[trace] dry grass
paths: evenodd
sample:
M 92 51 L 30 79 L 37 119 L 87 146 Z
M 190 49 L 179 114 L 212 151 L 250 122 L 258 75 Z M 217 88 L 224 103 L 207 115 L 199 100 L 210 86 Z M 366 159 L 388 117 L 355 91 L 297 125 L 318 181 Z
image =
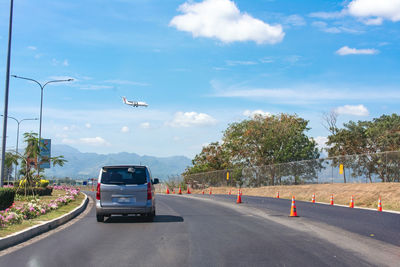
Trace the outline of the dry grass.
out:
M 400 183 L 375 183 L 373 184 L 321 184 L 303 185 L 281 186 L 272 186 L 256 188 L 242 188 L 243 195 L 257 196 L 276 197 L 276 193 L 279 191 L 280 197 L 289 199 L 293 196 L 295 196 L 296 200 L 311 201 L 312 195 L 314 192 L 316 195 L 316 202 L 322 202 L 329 203 L 331 194 L 334 194 L 334 200 L 335 204 L 348 205 L 352 195 L 354 196 L 355 206 L 373 208 L 377 208 L 378 197 L 381 196 L 383 209 L 400 211 Z M 212 194 L 227 194 L 231 188 L 233 194 L 237 194 L 237 188 L 221 187 L 212 187 Z M 196 194 L 200 194 L 202 190 L 192 190 L 192 193 Z M 209 189 L 205 189 L 205 193 L 209 194 Z

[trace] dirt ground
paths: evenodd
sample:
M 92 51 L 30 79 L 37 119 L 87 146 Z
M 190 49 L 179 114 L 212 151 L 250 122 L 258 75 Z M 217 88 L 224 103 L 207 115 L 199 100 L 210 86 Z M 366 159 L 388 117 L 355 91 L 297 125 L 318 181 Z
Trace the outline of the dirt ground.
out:
M 243 188 L 242 191 L 243 195 L 275 197 L 278 191 L 281 198 L 285 198 L 289 199 L 293 196 L 295 196 L 296 200 L 311 201 L 312 195 L 314 192 L 316 195 L 316 202 L 322 202 L 329 203 L 331 194 L 334 194 L 334 204 L 350 205 L 349 204 L 352 194 L 354 197 L 355 206 L 373 208 L 377 208 L 379 195 L 381 196 L 383 209 L 400 211 L 400 183 L 375 183 L 373 184 L 322 184 L 302 185 L 280 186 L 273 186 L 254 188 Z M 212 187 L 212 194 L 228 194 L 230 189 L 232 194 L 237 194 L 238 188 L 222 187 Z M 203 190 L 190 190 L 195 194 L 201 194 Z M 209 194 L 209 188 L 205 188 L 205 194 Z M 186 191 L 182 190 L 185 195 Z

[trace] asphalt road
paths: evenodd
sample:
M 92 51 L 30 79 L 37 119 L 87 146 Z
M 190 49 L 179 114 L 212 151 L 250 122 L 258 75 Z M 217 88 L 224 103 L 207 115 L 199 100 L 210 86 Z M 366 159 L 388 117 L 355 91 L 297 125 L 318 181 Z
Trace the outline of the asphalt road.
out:
M 257 207 L 257 201 L 252 204 L 250 200 L 245 198 L 246 203 L 242 205 L 233 204 L 230 198 L 214 196 L 210 197 L 175 196 L 157 195 L 157 215 L 153 223 L 138 217 L 111 217 L 103 223 L 97 223 L 93 206 L 87 215 L 69 227 L 56 232 L 45 238 L 0 257 L 0 266 L 379 266 L 393 266 L 400 261 L 400 248 L 389 244 L 336 228 L 333 228 L 322 222 L 315 223 L 310 217 L 287 218 L 287 209 L 283 212 Z M 384 250 L 377 257 L 373 253 L 378 249 Z M 304 209 L 299 204 L 299 211 Z
M 351 209 L 347 207 L 337 206 L 330 206 L 330 205 L 300 201 L 296 201 L 298 215 L 304 218 L 334 226 L 357 234 L 386 242 L 400 247 L 400 214 L 383 212 L 381 213 L 373 210 L 357 209 Z M 244 204 L 261 209 L 271 213 L 286 214 L 290 213 L 291 200 L 287 199 L 280 199 L 264 197 L 247 196 L 243 195 L 242 200 Z M 235 202 L 237 196 L 231 195 L 201 195 L 200 197 L 213 199 L 220 201 Z

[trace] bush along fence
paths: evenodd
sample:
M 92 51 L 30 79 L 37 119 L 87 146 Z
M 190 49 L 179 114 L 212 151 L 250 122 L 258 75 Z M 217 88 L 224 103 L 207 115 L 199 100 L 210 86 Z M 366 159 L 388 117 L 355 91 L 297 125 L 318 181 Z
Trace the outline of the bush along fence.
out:
M 370 154 L 350 155 L 293 162 L 263 166 L 247 167 L 199 173 L 189 175 L 173 177 L 174 181 L 180 180 L 182 184 L 188 184 L 195 188 L 201 188 L 207 186 L 230 186 L 253 187 L 280 185 L 313 184 L 334 183 L 366 183 L 389 182 L 400 182 L 400 151 Z
M 32 219 L 44 214 L 48 213 L 50 211 L 55 210 L 62 206 L 67 204 L 72 201 L 76 199 L 81 189 L 72 187 L 60 186 L 54 186 L 53 189 L 58 190 L 65 190 L 65 195 L 59 197 L 46 203 L 39 200 L 39 198 L 33 198 L 29 201 L 20 205 L 18 205 L 12 202 L 9 207 L 4 210 L 0 210 L 0 228 L 13 224 L 21 223 L 24 220 Z M 8 188 L 9 191 L 16 192 L 13 190 Z

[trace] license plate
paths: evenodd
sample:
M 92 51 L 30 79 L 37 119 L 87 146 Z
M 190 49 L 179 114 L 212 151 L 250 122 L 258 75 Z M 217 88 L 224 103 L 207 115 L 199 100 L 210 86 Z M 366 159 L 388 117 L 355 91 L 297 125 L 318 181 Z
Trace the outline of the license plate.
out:
M 119 198 L 115 198 L 114 197 L 113 202 L 122 203 L 131 203 L 135 202 L 136 199 L 132 197 L 117 197 Z

